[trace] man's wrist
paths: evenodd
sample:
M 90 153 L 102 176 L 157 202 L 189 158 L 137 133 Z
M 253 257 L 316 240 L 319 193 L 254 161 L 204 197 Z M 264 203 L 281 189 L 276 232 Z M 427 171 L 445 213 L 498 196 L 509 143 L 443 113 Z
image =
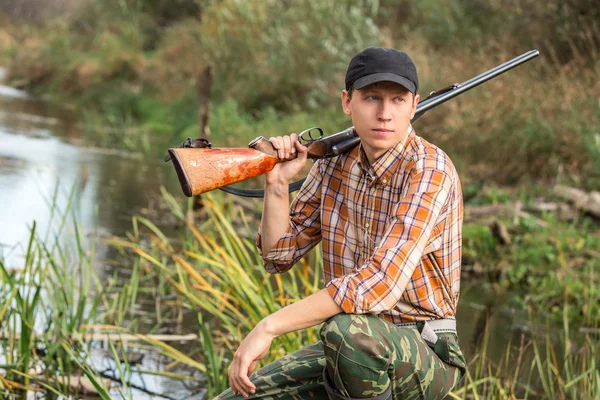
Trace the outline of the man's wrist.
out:
M 255 329 L 258 329 L 260 332 L 273 338 L 280 336 L 281 335 L 276 332 L 276 324 L 273 323 L 272 319 L 272 315 L 269 315 L 262 320 L 256 325 Z
M 278 196 L 278 197 L 289 196 L 289 184 L 288 182 L 284 182 L 278 181 L 280 182 L 266 183 L 265 184 L 264 188 L 265 194 L 266 196 L 266 194 Z

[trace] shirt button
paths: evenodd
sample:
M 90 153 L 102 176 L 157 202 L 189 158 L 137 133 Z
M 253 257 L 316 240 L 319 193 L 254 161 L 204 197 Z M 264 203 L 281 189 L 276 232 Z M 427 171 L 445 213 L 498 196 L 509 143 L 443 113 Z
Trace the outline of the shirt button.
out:
M 385 185 L 387 183 L 387 179 L 385 178 L 384 177 L 382 181 Z
M 369 228 L 369 224 L 368 221 L 365 225 L 366 228 Z

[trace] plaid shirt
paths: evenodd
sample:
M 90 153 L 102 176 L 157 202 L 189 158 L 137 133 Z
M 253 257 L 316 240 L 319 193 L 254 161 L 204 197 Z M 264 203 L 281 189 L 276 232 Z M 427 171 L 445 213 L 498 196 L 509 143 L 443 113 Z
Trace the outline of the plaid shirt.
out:
M 269 273 L 281 273 L 287 271 L 306 253 L 323 240 L 324 282 L 334 301 L 347 313 L 374 313 L 393 323 L 403 323 L 455 316 L 459 296 L 461 263 L 461 235 L 463 215 L 462 193 L 458 175 L 449 157 L 441 150 L 417 135 L 410 127 L 409 134 L 404 142 L 399 143 L 370 165 L 360 145 L 350 152 L 333 158 L 318 160 L 312 168 L 303 186 L 291 204 L 289 228 L 267 255 L 261 254 L 260 233 L 257 237 L 257 246 Z

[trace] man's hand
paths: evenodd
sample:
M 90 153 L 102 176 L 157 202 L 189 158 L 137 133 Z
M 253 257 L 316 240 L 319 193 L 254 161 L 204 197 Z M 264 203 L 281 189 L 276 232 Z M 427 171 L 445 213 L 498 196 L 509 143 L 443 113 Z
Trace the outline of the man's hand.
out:
M 229 371 L 230 386 L 234 394 L 241 393 L 244 397 L 248 397 L 248 393 L 254 394 L 256 390 L 255 385 L 250 381 L 249 376 L 254 370 L 259 360 L 265 357 L 274 338 L 274 336 L 266 332 L 264 328 L 264 324 L 259 323 L 244 339 L 235 353 Z
M 269 140 L 277 151 L 280 159 L 287 159 L 293 156 L 297 153 L 297 158 L 289 161 L 277 164 L 271 171 L 266 174 L 266 180 L 267 184 L 289 184 L 292 180 L 305 166 L 307 159 L 307 148 L 299 143 L 297 134 L 294 133 L 288 136 L 271 137 Z

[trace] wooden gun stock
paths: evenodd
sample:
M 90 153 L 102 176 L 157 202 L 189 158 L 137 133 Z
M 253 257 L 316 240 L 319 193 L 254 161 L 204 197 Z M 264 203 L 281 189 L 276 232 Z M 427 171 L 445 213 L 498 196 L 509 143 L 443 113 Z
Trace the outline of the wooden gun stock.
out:
M 261 175 L 270 171 L 278 163 L 278 158 L 251 148 L 197 149 L 188 148 L 177 148 L 168 150 L 175 167 L 184 194 L 189 197 Z
M 251 142 L 247 148 L 173 148 L 168 150 L 170 158 L 173 163 L 184 194 L 189 197 L 226 186 L 264 174 L 272 170 L 278 162 L 284 162 L 290 159 L 280 160 L 277 155 L 277 151 L 267 139 L 260 137 Z M 312 159 L 325 157 L 323 144 L 315 142 L 308 145 L 308 157 Z

